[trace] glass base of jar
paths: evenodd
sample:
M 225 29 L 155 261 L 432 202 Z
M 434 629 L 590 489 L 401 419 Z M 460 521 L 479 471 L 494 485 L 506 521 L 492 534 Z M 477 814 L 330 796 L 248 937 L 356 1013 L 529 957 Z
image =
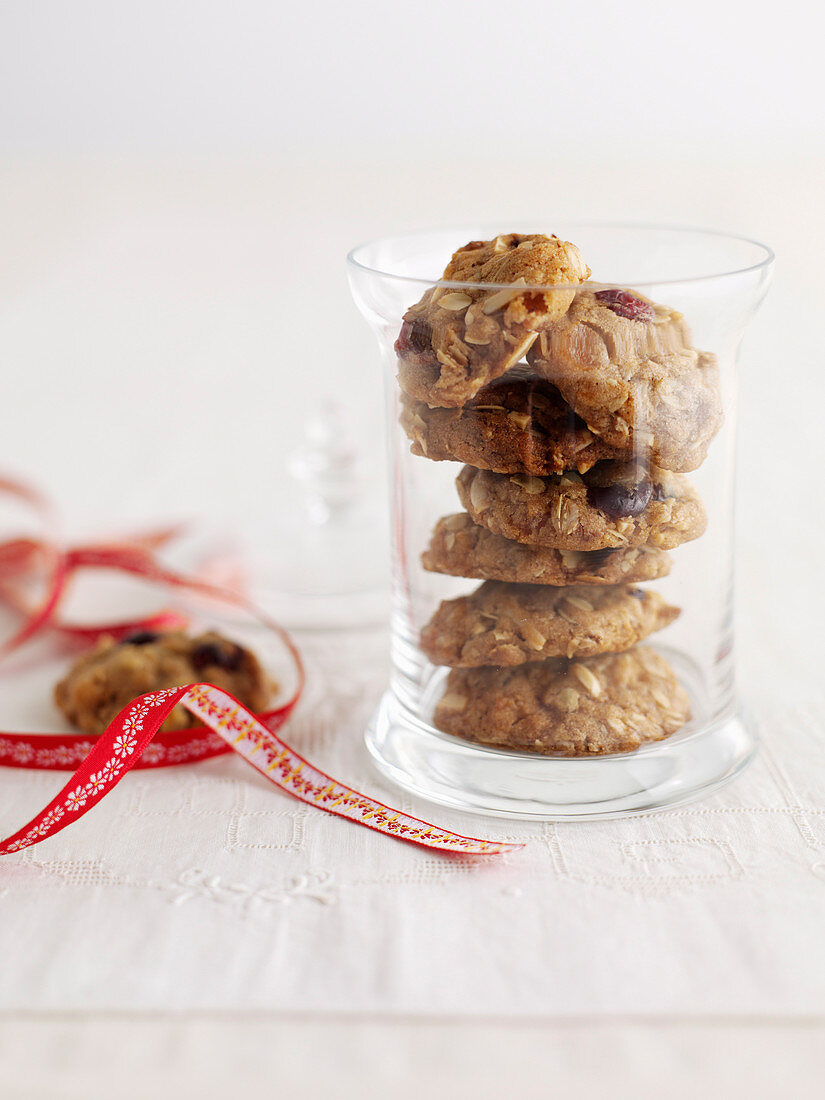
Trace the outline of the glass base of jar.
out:
M 711 724 L 646 746 L 631 753 L 579 758 L 548 757 L 487 747 L 440 733 L 408 712 L 391 692 L 385 693 L 365 733 L 366 747 L 380 772 L 398 786 L 429 801 L 470 812 L 499 817 L 544 821 L 589 820 L 628 816 L 667 808 L 703 797 L 738 776 L 752 760 L 758 745 L 758 732 L 750 720 L 738 710 Z

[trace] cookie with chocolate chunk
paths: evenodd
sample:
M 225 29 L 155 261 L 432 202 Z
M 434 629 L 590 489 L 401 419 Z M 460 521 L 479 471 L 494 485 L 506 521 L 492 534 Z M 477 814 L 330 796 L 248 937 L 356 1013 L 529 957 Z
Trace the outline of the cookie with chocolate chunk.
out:
M 638 646 L 626 651 L 576 660 L 559 658 L 507 668 L 456 668 L 449 673 L 444 694 L 436 706 L 433 722 L 443 732 L 483 744 L 542 754 L 577 757 L 632 751 L 647 743 L 662 740 L 677 731 L 690 717 L 690 700 L 666 660 L 649 647 Z
M 608 548 L 647 546 L 669 549 L 702 535 L 706 525 L 706 514 L 700 499 L 685 477 L 652 467 L 648 471 L 632 462 L 601 462 L 581 476 L 573 471 L 545 477 L 498 474 L 465 466 L 456 480 L 460 500 L 474 522 L 510 540 L 563 550 L 587 551 Z
M 623 582 L 637 583 L 665 576 L 670 572 L 670 556 L 658 547 L 644 546 L 628 549 L 607 549 L 588 551 L 570 551 L 529 545 L 508 539 L 474 523 L 467 513 L 458 513 L 440 519 L 434 528 L 429 545 L 422 555 L 422 565 L 428 571 L 460 577 L 508 581 L 520 583 L 563 586 L 583 583 L 611 585 Z
M 566 401 L 605 444 L 665 469 L 682 472 L 698 468 L 722 422 L 718 364 L 715 356 L 691 348 L 689 331 L 681 313 L 623 289 L 579 290 L 565 315 L 546 326 L 528 350 L 531 365 L 557 387 Z
M 265 675 L 255 655 L 249 650 L 212 631 L 191 638 L 182 632 L 157 633 L 143 630 L 120 642 L 104 637 L 94 649 L 79 658 L 55 688 L 55 701 L 60 710 L 73 725 L 94 736 L 101 734 L 116 715 L 133 699 L 146 693 L 201 682 L 212 683 L 232 694 L 253 712 L 264 711 L 275 686 Z M 164 722 L 162 730 L 177 730 L 200 724 L 182 707 L 176 707 Z
M 509 667 L 553 657 L 587 656 L 625 650 L 675 620 L 680 610 L 666 603 L 659 594 L 630 585 L 556 587 L 487 581 L 470 595 L 443 601 L 421 633 L 420 646 L 432 663 L 454 667 L 500 666 Z
M 558 390 L 527 367 L 517 366 L 480 390 L 473 399 L 461 408 L 433 408 L 402 393 L 401 425 L 412 442 L 412 453 L 434 460 L 451 460 L 502 473 L 522 473 L 541 475 L 572 469 L 585 472 L 599 460 L 623 456 L 596 436 L 562 399 Z
M 463 407 L 482 387 L 505 372 L 525 355 L 544 326 L 563 315 L 573 298 L 573 289 L 591 274 L 575 244 L 542 235 L 503 234 L 490 241 L 472 241 L 454 254 L 443 273 L 443 281 L 461 285 L 432 287 L 404 314 L 402 327 L 395 344 L 401 388 L 415 400 L 434 407 Z

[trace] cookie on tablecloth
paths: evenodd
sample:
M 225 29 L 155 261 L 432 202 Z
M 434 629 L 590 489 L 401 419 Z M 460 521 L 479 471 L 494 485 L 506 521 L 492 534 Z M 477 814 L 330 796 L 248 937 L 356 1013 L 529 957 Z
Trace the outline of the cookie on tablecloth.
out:
M 149 692 L 178 687 L 195 682 L 209 682 L 231 693 L 253 712 L 264 711 L 275 686 L 265 675 L 255 655 L 249 650 L 212 631 L 191 637 L 181 632 L 162 633 L 141 631 L 119 642 L 105 637 L 89 652 L 79 658 L 55 688 L 55 703 L 71 723 L 91 735 L 100 735 L 119 712 L 136 697 Z M 198 724 L 184 708 L 176 707 L 164 722 L 162 730 L 182 729 Z

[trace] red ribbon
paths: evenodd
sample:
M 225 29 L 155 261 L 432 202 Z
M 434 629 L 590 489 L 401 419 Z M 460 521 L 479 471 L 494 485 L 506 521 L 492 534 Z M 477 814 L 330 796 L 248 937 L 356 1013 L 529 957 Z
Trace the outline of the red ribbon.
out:
M 177 628 L 186 621 L 175 611 L 163 611 L 137 621 L 82 626 L 60 620 L 56 615 L 72 575 L 87 567 L 115 570 L 215 598 L 247 611 L 280 637 L 296 666 L 298 682 L 292 697 L 278 708 L 256 716 L 225 691 L 211 684 L 195 684 L 143 695 L 124 708 L 95 742 L 82 735 L 0 733 L 0 765 L 28 768 L 63 769 L 76 767 L 74 775 L 54 799 L 24 827 L 0 842 L 0 856 L 39 843 L 81 817 L 111 791 L 132 767 L 154 767 L 193 762 L 234 750 L 278 788 L 304 802 L 389 835 L 436 850 L 474 855 L 497 854 L 523 845 L 470 838 L 446 831 L 390 808 L 347 787 L 313 766 L 276 735 L 298 703 L 306 678 L 299 651 L 288 634 L 241 595 L 165 568 L 153 553 L 177 531 L 171 529 L 110 544 L 61 549 L 48 539 L 21 538 L 0 543 L 0 599 L 25 616 L 20 627 L 0 649 L 0 660 L 46 629 L 89 645 L 105 634 L 120 638 L 139 628 Z M 12 479 L 0 478 L 0 490 L 33 507 L 47 528 L 51 521 L 51 507 L 39 493 Z M 164 720 L 179 703 L 208 727 L 161 733 Z M 38 607 L 31 607 L 22 594 L 23 585 L 45 569 L 48 588 Z

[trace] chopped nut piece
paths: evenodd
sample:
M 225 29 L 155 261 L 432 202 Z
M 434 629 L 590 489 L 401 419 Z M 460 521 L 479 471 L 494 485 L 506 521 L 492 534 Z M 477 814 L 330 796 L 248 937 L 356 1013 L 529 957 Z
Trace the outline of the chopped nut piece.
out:
M 558 705 L 560 710 L 567 712 L 573 711 L 578 707 L 579 699 L 579 695 L 573 688 L 564 688 L 559 692 L 558 701 Z
M 458 291 L 453 291 L 444 294 L 438 301 L 439 308 L 451 311 L 459 311 L 465 309 L 472 304 L 472 299 L 468 294 Z
M 567 595 L 563 598 L 574 607 L 585 612 L 592 612 L 594 609 L 593 605 L 585 598 L 571 595 Z
M 490 498 L 483 486 L 478 480 L 473 480 L 470 487 L 470 501 L 474 509 L 478 512 L 484 511 L 490 504 Z
M 571 671 L 594 698 L 601 694 L 601 685 L 598 679 L 590 669 L 584 665 L 576 663 L 572 666 Z
M 526 622 L 521 625 L 521 633 L 525 640 L 532 649 L 538 652 L 543 648 L 547 640 L 545 636 L 530 623 Z
M 438 704 L 439 708 L 459 712 L 466 708 L 468 701 L 466 697 L 450 693 L 448 693 L 443 696 Z
M 486 301 L 483 306 L 483 311 L 485 315 L 489 315 L 497 311 L 507 304 L 521 292 L 520 288 L 526 286 L 526 280 L 522 277 L 514 281 L 512 285 L 514 289 L 503 289 L 491 295 Z
M 530 495 L 538 495 L 544 492 L 546 487 L 544 482 L 541 478 L 528 475 L 514 475 L 510 477 L 510 481 L 517 485 Z

